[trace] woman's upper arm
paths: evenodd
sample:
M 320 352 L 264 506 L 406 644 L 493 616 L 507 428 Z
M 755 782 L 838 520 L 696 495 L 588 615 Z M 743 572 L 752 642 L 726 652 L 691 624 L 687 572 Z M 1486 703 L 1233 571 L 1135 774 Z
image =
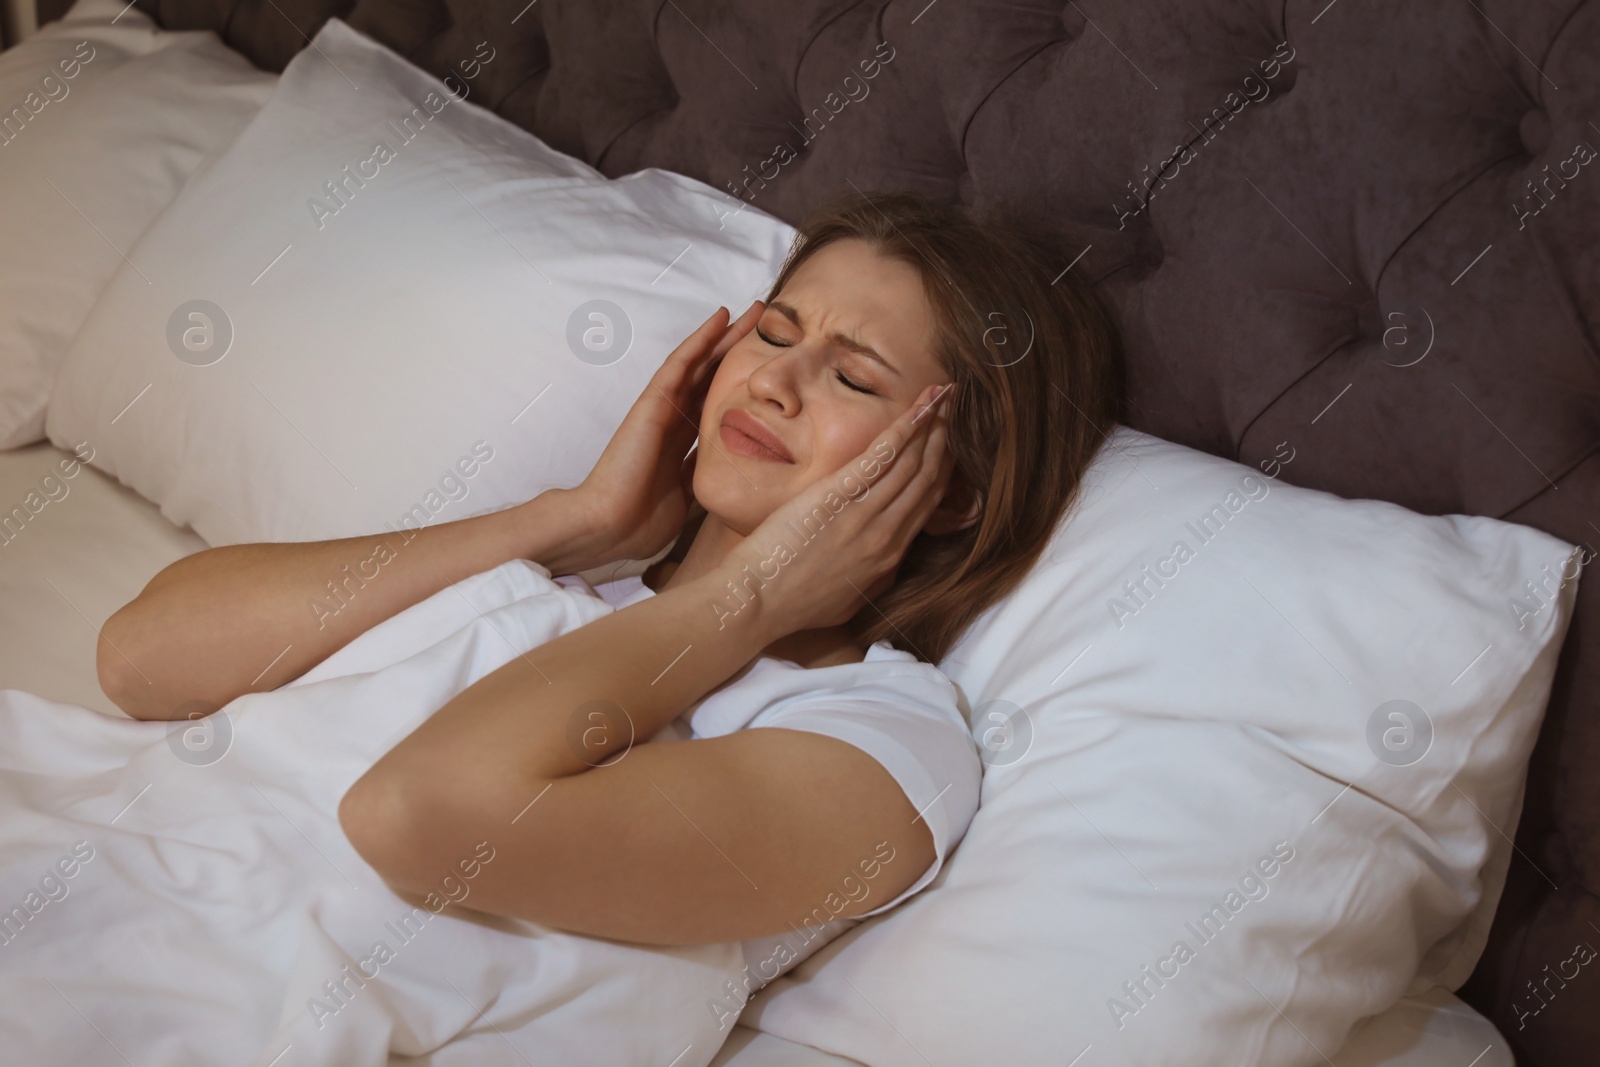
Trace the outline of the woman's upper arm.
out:
M 509 773 L 411 775 L 414 780 L 385 783 L 390 803 L 343 805 L 341 815 L 358 849 L 397 887 L 422 891 L 481 841 L 494 849 L 495 860 L 473 878 L 468 906 L 586 935 L 659 945 L 738 941 L 785 931 L 794 925 L 862 914 L 891 900 L 913 884 L 937 859 L 932 833 L 894 777 L 877 760 L 852 744 L 824 734 L 775 727 L 743 730 L 711 739 L 636 745 L 619 759 L 584 773 L 547 782 L 529 782 Z

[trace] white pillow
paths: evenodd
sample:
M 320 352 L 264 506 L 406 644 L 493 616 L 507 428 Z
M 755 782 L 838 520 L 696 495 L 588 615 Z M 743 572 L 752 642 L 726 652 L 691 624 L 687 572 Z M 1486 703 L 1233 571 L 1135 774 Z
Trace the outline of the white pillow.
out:
M 1141 1065 L 1323 1064 L 1360 1019 L 1383 1011 L 1409 990 L 1460 985 L 1477 961 L 1503 883 L 1526 773 L 1574 597 L 1580 558 L 1571 545 L 1531 528 L 1476 516 L 1427 517 L 1391 504 L 1299 489 L 1232 462 L 1120 427 L 1092 466 L 1082 500 L 1024 586 L 979 619 L 940 665 L 970 700 L 971 722 L 987 762 L 981 808 L 944 870 L 921 896 L 848 932 L 762 992 L 745 1010 L 742 1023 L 879 1067 L 941 1063 L 1069 1064 Z
M 81 0 L 67 15 L 0 55 L 0 246 L 6 252 L 0 259 L 0 450 L 43 440 L 46 406 L 59 362 L 96 299 L 142 233 L 209 153 L 230 142 L 268 98 L 277 77 L 260 71 L 209 32 L 163 33 L 147 16 L 116 0 Z M 152 268 L 132 257 L 146 273 Z
M 451 91 L 438 80 L 334 17 L 287 67 L 270 101 L 225 154 L 193 181 L 142 238 L 132 256 L 149 280 L 125 266 L 110 285 L 65 359 L 47 419 L 52 441 L 91 441 L 97 463 L 211 543 L 322 539 L 442 522 L 499 509 L 583 479 L 660 362 L 721 303 L 736 316 L 771 283 L 794 237 L 794 228 L 691 179 L 653 168 L 613 180 Z M 495 63 L 490 44 L 460 62 Z

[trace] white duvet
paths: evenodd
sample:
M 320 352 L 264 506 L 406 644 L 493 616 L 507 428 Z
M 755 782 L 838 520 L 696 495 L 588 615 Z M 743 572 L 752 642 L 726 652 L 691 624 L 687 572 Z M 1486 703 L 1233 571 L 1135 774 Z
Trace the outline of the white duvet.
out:
M 282 1067 L 383 1065 L 393 1056 L 424 1056 L 434 1065 L 587 1064 L 704 1067 L 727 1036 L 705 1004 L 721 997 L 744 963 L 738 943 L 663 949 L 588 938 L 445 906 L 448 899 L 471 904 L 471 879 L 496 858 L 496 822 L 486 822 L 482 845 L 441 876 L 432 896 L 411 902 L 395 894 L 348 844 L 336 820 L 337 802 L 356 777 L 455 694 L 517 654 L 612 610 L 602 601 L 566 595 L 520 560 L 463 580 L 372 629 L 280 691 L 241 696 L 211 719 L 179 725 L 121 720 L 12 689 L 0 691 L 0 1030 L 6 1063 L 174 1067 L 228 1064 Z

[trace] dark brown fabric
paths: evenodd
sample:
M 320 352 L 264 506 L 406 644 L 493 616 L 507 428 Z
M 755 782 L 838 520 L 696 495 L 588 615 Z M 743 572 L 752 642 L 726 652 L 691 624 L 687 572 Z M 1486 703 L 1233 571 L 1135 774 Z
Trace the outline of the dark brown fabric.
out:
M 1600 151 L 1600 3 L 1581 0 L 1469 0 L 1465 2 L 1174 0 L 930 0 L 869 4 L 830 0 L 537 0 L 139 0 L 168 28 L 212 28 L 261 67 L 279 71 L 332 13 L 442 77 L 486 40 L 497 56 L 472 83 L 472 98 L 612 176 L 656 166 L 699 178 L 792 222 L 817 199 L 848 189 L 909 189 L 1021 216 L 1118 306 L 1130 347 L 1131 424 L 1159 436 L 1255 465 L 1287 442 L 1295 457 L 1282 478 L 1346 496 L 1388 499 L 1423 512 L 1484 514 L 1527 523 L 1574 542 L 1600 547 L 1600 161 L 1576 162 L 1575 145 Z M 1485 959 L 1463 993 L 1508 1035 L 1524 1067 L 1576 1067 L 1594 1062 L 1600 1037 L 1600 967 L 1551 983 L 1578 944 L 1600 945 L 1600 582 L 1580 583 L 1579 606 L 1532 771 L 1508 887 Z M 1142 186 L 1166 168 L 1151 197 Z
M 35 7 L 35 13 L 38 23 L 41 27 L 46 23 L 60 18 L 66 14 L 72 5 L 72 0 L 36 0 Z

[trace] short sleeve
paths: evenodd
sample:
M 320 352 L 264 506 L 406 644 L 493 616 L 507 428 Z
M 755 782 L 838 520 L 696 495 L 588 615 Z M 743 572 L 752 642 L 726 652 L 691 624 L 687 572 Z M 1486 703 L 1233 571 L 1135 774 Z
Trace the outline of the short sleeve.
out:
M 829 735 L 853 745 L 877 760 L 894 778 L 932 832 L 936 859 L 908 889 L 857 917 L 863 918 L 883 912 L 920 891 L 931 882 L 965 833 L 979 806 L 983 766 L 956 701 L 954 686 L 931 665 L 919 663 L 875 663 L 870 659 L 860 665 L 864 677 L 842 692 L 835 690 L 817 698 L 783 702 L 753 717 L 748 727 L 779 727 Z
M 718 687 L 661 732 L 676 739 L 704 738 L 752 727 L 780 727 L 834 736 L 866 752 L 888 770 L 931 831 L 936 859 L 908 889 L 846 923 L 884 912 L 929 885 L 965 833 L 979 805 L 983 767 L 957 699 L 955 685 L 937 668 L 881 640 L 868 648 L 862 661 L 806 670 L 795 663 L 762 656 L 734 680 Z M 555 578 L 555 584 L 604 600 L 617 610 L 655 595 L 638 575 L 593 587 L 580 576 Z

